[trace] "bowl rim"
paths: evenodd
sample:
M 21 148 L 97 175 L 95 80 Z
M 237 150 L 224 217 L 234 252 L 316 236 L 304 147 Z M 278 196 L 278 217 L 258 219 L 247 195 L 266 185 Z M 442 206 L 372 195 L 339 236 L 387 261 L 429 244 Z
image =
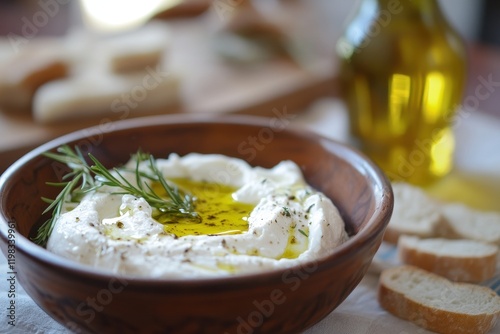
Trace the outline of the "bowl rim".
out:
M 261 272 L 239 274 L 232 276 L 222 276 L 191 278 L 158 278 L 134 277 L 109 273 L 103 271 L 54 254 L 20 234 L 16 234 L 15 245 L 16 252 L 21 252 L 47 267 L 57 268 L 71 274 L 96 280 L 109 280 L 113 278 L 123 279 L 130 285 L 137 285 L 145 287 L 176 286 L 194 286 L 219 285 L 232 286 L 241 284 L 279 278 L 286 272 L 303 269 L 305 265 L 314 263 L 317 270 L 323 270 L 329 266 L 333 259 L 342 260 L 350 251 L 354 243 L 363 247 L 369 244 L 371 239 L 384 231 L 392 214 L 394 198 L 390 182 L 387 177 L 376 164 L 354 147 L 330 138 L 299 125 L 291 123 L 282 132 L 290 133 L 297 136 L 311 138 L 322 144 L 333 145 L 349 157 L 346 161 L 357 161 L 357 172 L 363 172 L 380 192 L 381 196 L 375 198 L 375 211 L 365 224 L 364 228 L 342 244 L 338 246 L 328 255 L 319 259 L 300 262 L 289 267 L 275 268 Z M 100 130 L 104 136 L 110 132 L 122 131 L 149 126 L 160 126 L 176 124 L 207 124 L 248 125 L 260 128 L 270 121 L 270 117 L 238 114 L 227 115 L 183 114 L 168 114 L 164 115 L 147 116 L 111 122 L 113 129 L 106 131 Z M 101 125 L 97 125 L 78 130 L 55 138 L 31 150 L 17 160 L 0 175 L 0 196 L 4 191 L 5 185 L 10 177 L 28 162 L 39 157 L 44 152 L 54 149 L 64 143 L 87 139 L 92 131 L 98 130 Z M 0 212 L 0 242 L 7 244 L 9 217 L 5 216 L 4 212 Z M 4 208 L 4 201 L 0 199 L 0 209 Z

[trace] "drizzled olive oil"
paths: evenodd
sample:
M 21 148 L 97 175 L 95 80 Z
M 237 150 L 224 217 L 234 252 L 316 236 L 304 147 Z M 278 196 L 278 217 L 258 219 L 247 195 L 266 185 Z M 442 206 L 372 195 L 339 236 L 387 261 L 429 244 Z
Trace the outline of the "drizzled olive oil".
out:
M 299 243 L 297 240 L 297 236 L 295 236 L 295 229 L 298 227 L 291 227 L 289 232 L 289 236 L 286 248 L 281 258 L 289 259 L 293 259 L 297 258 L 307 249 L 308 245 L 308 243 Z M 307 232 L 303 231 L 302 231 L 304 237 L 308 238 L 308 236 Z
M 465 78 L 465 50 L 462 41 L 446 21 L 435 0 L 363 0 L 356 15 L 337 44 L 337 50 L 340 61 L 340 80 L 344 98 L 350 115 L 351 132 L 361 149 L 385 171 L 391 179 L 406 181 L 417 184 L 424 184 L 446 175 L 452 168 L 454 141 L 451 125 L 452 119 L 461 100 Z
M 200 218 L 168 216 L 166 220 L 159 218 L 158 221 L 164 225 L 165 232 L 179 237 L 191 235 L 212 235 L 239 234 L 248 231 L 248 224 L 247 219 L 254 207 L 254 205 L 235 201 L 232 197 L 232 193 L 236 191 L 235 187 L 219 184 L 200 181 L 195 181 L 188 179 L 175 179 L 171 181 L 178 187 L 180 192 L 189 193 L 194 199 L 194 207 Z M 157 185 L 153 184 L 153 189 L 158 189 Z

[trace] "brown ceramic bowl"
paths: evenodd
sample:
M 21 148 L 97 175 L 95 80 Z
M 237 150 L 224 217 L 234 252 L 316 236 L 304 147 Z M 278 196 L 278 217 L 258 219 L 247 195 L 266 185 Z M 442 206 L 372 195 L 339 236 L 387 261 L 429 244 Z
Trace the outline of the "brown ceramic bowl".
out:
M 393 200 L 390 184 L 380 171 L 366 158 L 350 148 L 329 139 L 288 126 L 285 120 L 248 117 L 189 117 L 176 115 L 138 119 L 111 124 L 74 133 L 52 141 L 27 154 L 8 169 L 0 178 L 0 233 L 3 253 L 7 255 L 8 222 L 15 224 L 15 257 L 18 280 L 37 304 L 60 323 L 79 332 L 115 333 L 297 333 L 315 324 L 335 309 L 353 290 L 365 274 L 382 240 L 383 234 L 392 212 Z M 77 145 L 85 152 L 90 152 L 109 167 L 125 162 L 139 147 L 159 157 L 174 152 L 184 155 L 190 152 L 219 153 L 244 159 L 253 165 L 270 167 L 285 159 L 293 160 L 301 167 L 308 182 L 331 198 L 338 207 L 352 237 L 329 256 L 312 263 L 284 270 L 228 278 L 183 280 L 164 280 L 117 278 L 52 254 L 27 239 L 33 226 L 46 218 L 41 216 L 46 204 L 39 200 L 41 196 L 53 198 L 58 190 L 46 185 L 46 181 L 56 181 L 61 172 L 52 161 L 40 154 L 64 144 Z

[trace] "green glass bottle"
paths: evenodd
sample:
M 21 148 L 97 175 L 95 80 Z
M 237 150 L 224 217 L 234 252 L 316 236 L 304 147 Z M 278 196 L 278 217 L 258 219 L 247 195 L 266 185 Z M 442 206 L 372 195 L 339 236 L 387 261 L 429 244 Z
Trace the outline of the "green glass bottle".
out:
M 466 63 L 466 53 L 463 41 L 447 22 L 435 0 L 362 0 L 359 9 L 337 44 L 337 52 L 340 62 L 340 79 L 342 94 L 350 115 L 351 133 L 361 149 L 381 167 L 392 180 L 400 180 L 422 185 L 444 176 L 451 170 L 453 163 L 454 140 L 451 126 L 453 117 L 461 101 L 465 81 Z

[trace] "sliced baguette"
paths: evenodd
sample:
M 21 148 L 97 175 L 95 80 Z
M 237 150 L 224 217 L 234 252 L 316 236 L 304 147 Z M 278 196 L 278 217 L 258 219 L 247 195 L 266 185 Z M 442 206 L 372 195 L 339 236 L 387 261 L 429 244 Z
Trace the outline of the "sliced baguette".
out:
M 58 40 L 49 38 L 44 39 L 40 38 L 32 41 L 18 52 L 4 62 L 0 63 L 0 107 L 4 110 L 14 112 L 30 112 L 33 97 L 38 88 L 50 81 L 66 77 L 69 72 L 69 64 L 61 44 Z
M 103 43 L 99 43 L 97 47 L 101 57 L 105 58 L 109 62 L 108 66 L 111 71 L 118 74 L 123 74 L 138 71 L 145 71 L 148 67 L 153 69 L 162 63 L 162 58 L 171 44 L 171 37 L 170 30 L 165 24 L 156 22 L 157 23 L 150 23 L 132 32 L 122 35 L 116 36 L 107 40 Z
M 77 29 L 70 30 L 62 41 L 64 48 L 71 62 L 71 75 L 77 77 L 85 76 L 94 72 L 105 74 L 132 74 L 136 72 L 142 72 L 167 65 L 166 63 L 168 52 L 172 43 L 171 32 L 166 23 L 152 22 L 136 29 L 118 34 L 113 34 L 104 38 L 99 38 L 85 30 Z M 89 53 L 90 48 L 93 52 Z
M 35 122 L 49 124 L 69 120 L 97 117 L 103 117 L 111 119 L 124 119 L 132 115 L 136 116 L 157 113 L 164 113 L 181 103 L 180 84 L 180 79 L 174 75 L 165 75 L 160 71 L 151 71 L 127 75 L 118 75 L 111 73 L 96 73 L 91 75 L 58 80 L 46 84 L 38 90 L 34 97 L 33 112 Z
M 499 250 L 497 246 L 477 241 L 461 239 L 457 240 L 441 239 L 442 238 L 422 239 L 411 236 L 400 236 L 398 243 L 398 254 L 402 263 L 413 265 L 440 275 L 445 277 L 453 281 L 477 283 L 484 281 L 493 277 L 496 271 L 497 255 Z
M 394 182 L 392 185 L 395 200 L 392 217 L 388 225 L 384 236 L 384 240 L 393 244 L 397 243 L 399 236 L 404 235 L 411 235 L 423 238 L 428 238 L 436 236 L 437 225 L 444 223 L 444 217 L 440 211 L 438 203 L 427 195 L 424 191 L 417 187 L 401 182 Z
M 500 247 L 500 214 L 495 212 L 484 212 L 472 209 L 462 204 L 455 203 L 451 204 L 446 204 L 442 206 L 441 210 L 445 218 L 439 226 L 439 233 L 442 237 L 449 238 L 463 238 L 481 241 L 495 244 Z
M 166 9 L 156 14 L 154 18 L 159 19 L 172 19 L 187 18 L 196 16 L 200 15 L 209 10 L 212 5 L 214 6 L 226 6 L 226 4 L 222 3 L 217 4 L 211 0 L 187 0 L 181 2 L 174 6 Z M 240 4 L 241 2 L 240 0 L 236 5 Z M 223 7 L 223 10 L 227 10 L 227 8 Z M 227 4 L 228 7 L 232 5 Z
M 378 293 L 378 299 L 381 306 L 389 312 L 396 316 L 409 321 L 428 330 L 444 334 L 479 334 L 486 333 L 494 327 L 500 314 L 500 297 L 491 289 L 473 284 L 452 282 L 440 276 L 412 266 L 402 266 L 384 270 L 381 274 Z

